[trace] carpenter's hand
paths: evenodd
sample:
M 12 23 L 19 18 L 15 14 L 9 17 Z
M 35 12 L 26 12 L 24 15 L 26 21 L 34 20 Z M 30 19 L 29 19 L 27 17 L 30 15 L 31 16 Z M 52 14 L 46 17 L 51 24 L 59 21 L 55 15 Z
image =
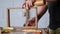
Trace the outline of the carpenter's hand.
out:
M 25 3 L 24 2 L 22 7 L 27 9 L 31 9 L 29 8 L 33 7 L 33 3 L 32 0 L 27 0 Z
M 28 22 L 27 26 L 35 26 L 36 25 L 35 22 L 36 21 L 35 17 L 27 21 L 27 24 Z M 26 24 L 23 25 L 26 26 Z

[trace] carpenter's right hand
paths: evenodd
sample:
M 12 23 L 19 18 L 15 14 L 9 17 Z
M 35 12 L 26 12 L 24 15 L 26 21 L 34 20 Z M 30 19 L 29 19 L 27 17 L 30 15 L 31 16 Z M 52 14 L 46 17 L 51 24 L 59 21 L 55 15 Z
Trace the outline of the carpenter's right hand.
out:
M 27 1 L 23 3 L 22 8 L 31 9 L 29 8 L 33 7 L 33 3 L 32 0 L 27 0 Z

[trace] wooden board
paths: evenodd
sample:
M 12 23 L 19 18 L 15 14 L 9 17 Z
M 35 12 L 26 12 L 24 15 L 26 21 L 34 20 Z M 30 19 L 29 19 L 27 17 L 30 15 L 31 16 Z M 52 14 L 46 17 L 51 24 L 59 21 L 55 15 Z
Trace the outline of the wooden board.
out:
M 34 30 L 28 29 L 30 30 L 26 30 L 14 31 L 9 32 L 12 34 L 41 34 L 41 31 L 39 30 Z

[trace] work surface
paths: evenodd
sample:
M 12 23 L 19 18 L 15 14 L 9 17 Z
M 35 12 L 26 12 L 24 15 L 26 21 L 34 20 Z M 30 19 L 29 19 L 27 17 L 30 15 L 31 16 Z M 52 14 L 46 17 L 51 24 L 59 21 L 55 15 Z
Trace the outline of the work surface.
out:
M 8 33 L 1 33 L 4 34 L 39 34 L 39 31 L 38 33 L 34 32 L 35 33 L 30 32 L 18 31 L 12 31 Z M 41 31 L 40 34 L 48 34 L 48 30 L 46 29 L 38 29 Z

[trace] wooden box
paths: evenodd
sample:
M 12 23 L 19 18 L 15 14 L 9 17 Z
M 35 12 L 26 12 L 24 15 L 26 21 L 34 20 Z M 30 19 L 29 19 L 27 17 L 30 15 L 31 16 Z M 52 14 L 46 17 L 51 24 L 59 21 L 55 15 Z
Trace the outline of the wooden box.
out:
M 25 8 L 20 8 L 20 7 L 19 8 L 7 8 L 7 25 L 8 27 L 13 27 L 18 29 L 37 29 L 38 28 L 38 24 L 37 24 L 37 12 L 36 11 L 37 11 L 37 8 L 36 7 L 33 7 L 30 10 L 27 10 Z M 35 26 L 28 26 L 28 22 L 27 22 L 29 19 L 32 19 L 33 17 L 35 17 Z M 23 16 L 22 18 L 21 16 Z M 24 25 L 25 24 L 25 26 Z M 34 12 L 35 12 L 35 13 Z M 21 14 L 22 14 L 22 15 Z M 30 15 L 31 14 L 31 15 Z M 34 15 L 33 14 L 34 14 Z M 17 18 L 17 19 L 16 18 Z

